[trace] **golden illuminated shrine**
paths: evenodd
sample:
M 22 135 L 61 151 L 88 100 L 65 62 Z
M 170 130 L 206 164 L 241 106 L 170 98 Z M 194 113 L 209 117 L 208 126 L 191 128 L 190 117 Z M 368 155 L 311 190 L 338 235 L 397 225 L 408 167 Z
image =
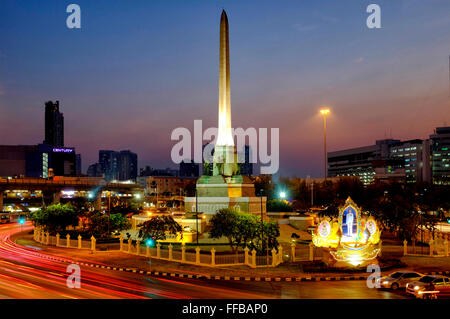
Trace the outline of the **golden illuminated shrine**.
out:
M 350 197 L 346 201 L 344 206 L 339 209 L 339 215 L 337 219 L 324 218 L 320 221 L 318 226 L 312 236 L 312 241 L 315 246 L 324 248 L 328 258 L 325 258 L 329 266 L 337 267 L 364 266 L 370 263 L 373 263 L 381 251 L 380 244 L 380 237 L 381 233 L 378 223 L 372 216 L 368 217 L 362 217 L 360 208 L 356 205 Z

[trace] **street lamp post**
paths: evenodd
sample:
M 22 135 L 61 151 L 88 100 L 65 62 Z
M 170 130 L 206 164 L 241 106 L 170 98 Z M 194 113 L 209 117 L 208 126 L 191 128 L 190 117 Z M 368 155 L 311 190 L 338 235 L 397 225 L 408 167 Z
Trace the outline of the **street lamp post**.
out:
M 264 235 L 263 220 L 263 189 L 260 189 L 259 196 L 260 194 L 261 211 L 261 247 L 262 249 Z
M 111 191 L 108 191 L 108 237 L 110 234 L 110 222 L 111 218 L 110 220 L 111 212 Z
M 198 236 L 199 238 L 198 229 L 198 196 L 197 189 L 195 189 L 196 205 L 196 241 L 198 246 Z
M 327 176 L 327 154 L 326 135 L 326 117 L 330 111 L 329 109 L 321 109 L 320 112 L 321 113 L 323 117 L 324 127 L 324 177 L 326 180 Z

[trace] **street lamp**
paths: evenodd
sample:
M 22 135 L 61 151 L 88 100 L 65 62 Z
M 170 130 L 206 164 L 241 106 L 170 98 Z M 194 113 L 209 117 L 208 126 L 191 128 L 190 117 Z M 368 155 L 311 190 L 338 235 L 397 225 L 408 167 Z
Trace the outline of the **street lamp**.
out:
M 260 189 L 259 193 L 261 206 L 261 247 L 262 249 L 264 233 L 263 226 L 263 191 L 265 190 L 261 189 Z
M 198 239 L 199 235 L 198 230 L 198 195 L 196 187 L 195 189 L 196 205 L 196 241 L 198 246 Z
M 279 195 L 281 199 L 284 199 L 286 196 L 286 194 L 283 190 L 282 193 L 281 191 Z
M 326 117 L 329 113 L 331 111 L 327 108 L 323 109 L 321 109 L 320 112 L 322 114 L 324 123 L 324 177 L 326 180 L 327 176 L 327 157 L 326 138 Z
M 109 237 L 111 232 L 110 231 L 111 215 L 111 192 L 109 189 L 108 194 L 108 237 Z

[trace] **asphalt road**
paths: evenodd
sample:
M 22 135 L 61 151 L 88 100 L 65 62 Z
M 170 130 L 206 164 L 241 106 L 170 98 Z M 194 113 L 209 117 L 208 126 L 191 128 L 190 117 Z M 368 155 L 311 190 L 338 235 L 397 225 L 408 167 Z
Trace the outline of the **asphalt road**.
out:
M 367 288 L 365 281 L 294 282 L 266 282 L 222 281 L 149 276 L 140 274 L 81 266 L 81 288 L 67 288 L 66 280 L 70 274 L 66 271 L 69 263 L 50 261 L 38 255 L 43 253 L 30 247 L 25 247 L 18 245 L 11 241 L 10 236 L 15 233 L 27 229 L 31 229 L 30 225 L 22 226 L 15 224 L 0 225 L 0 298 L 31 298 L 50 299 L 73 298 L 89 299 L 124 298 L 187 298 L 191 299 L 200 298 L 222 299 L 229 298 L 252 299 L 277 298 L 293 298 L 334 299 L 338 298 L 367 299 L 379 299 L 406 298 L 404 292 L 392 292 Z

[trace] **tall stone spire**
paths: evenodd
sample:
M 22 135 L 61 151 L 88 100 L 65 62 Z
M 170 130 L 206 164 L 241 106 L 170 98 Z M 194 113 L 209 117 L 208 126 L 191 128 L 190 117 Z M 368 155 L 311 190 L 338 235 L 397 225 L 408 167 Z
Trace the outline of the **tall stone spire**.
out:
M 220 26 L 220 47 L 219 70 L 219 102 L 218 125 L 218 136 L 216 145 L 221 146 L 234 146 L 234 142 L 231 127 L 230 91 L 230 68 L 229 45 L 229 30 L 228 19 L 225 10 L 222 11 Z

